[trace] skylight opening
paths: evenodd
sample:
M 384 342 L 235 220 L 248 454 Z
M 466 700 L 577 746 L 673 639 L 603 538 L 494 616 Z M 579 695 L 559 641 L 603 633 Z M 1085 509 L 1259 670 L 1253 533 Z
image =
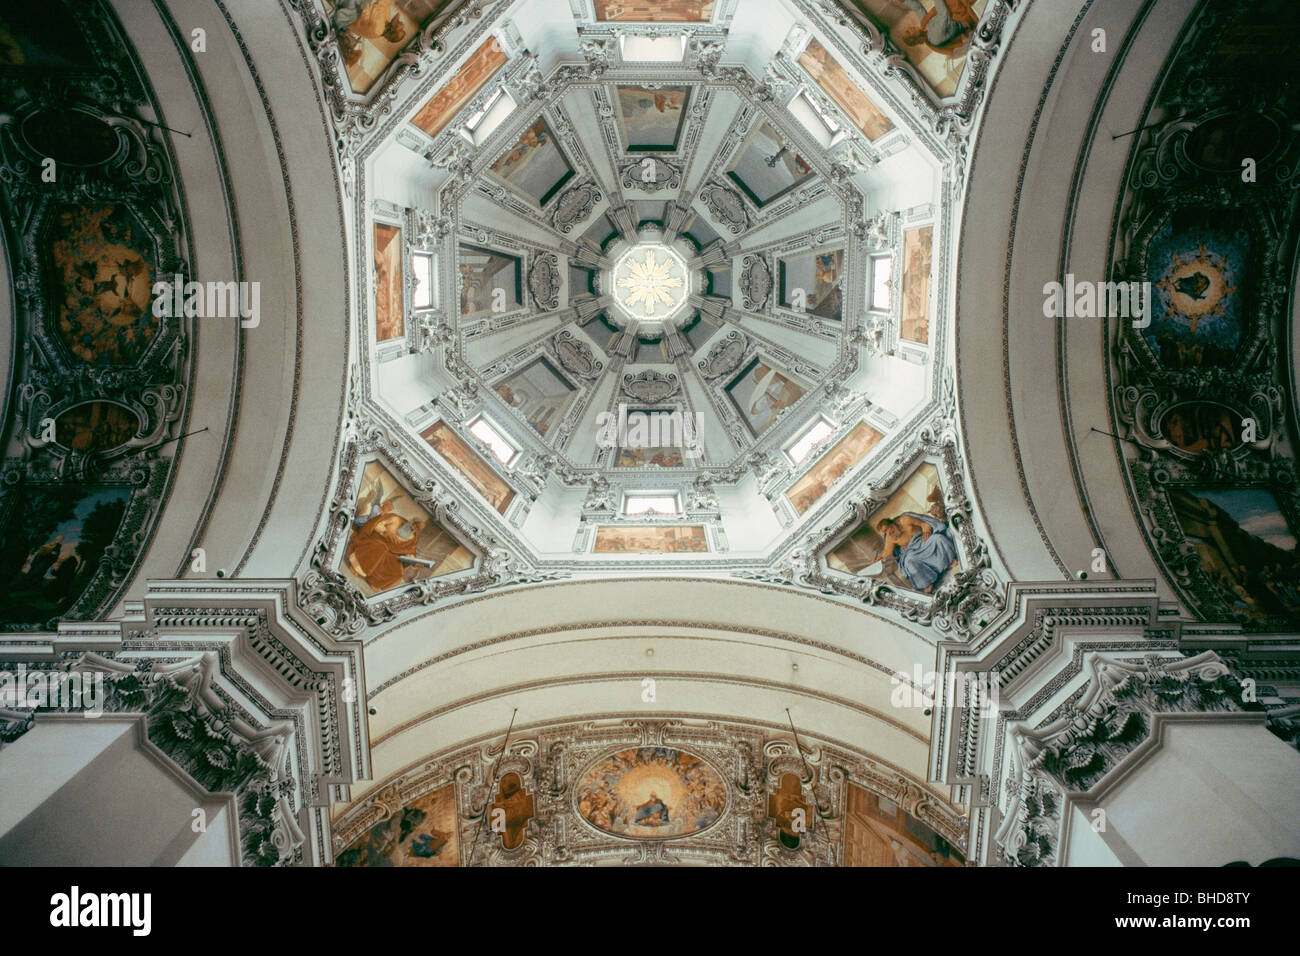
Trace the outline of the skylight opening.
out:
M 415 279 L 415 286 L 412 297 L 412 307 L 417 310 L 435 307 L 435 287 L 434 282 L 433 255 L 428 253 L 413 253 L 412 258 L 412 268 Z
M 497 90 L 482 108 L 467 119 L 461 132 L 463 136 L 476 146 L 481 145 L 505 120 L 515 109 L 516 103 L 503 86 Z
M 890 254 L 871 257 L 871 278 L 870 309 L 878 311 L 888 311 L 891 306 L 890 284 L 892 275 L 892 262 L 893 258 Z
M 834 432 L 835 427 L 827 418 L 820 417 L 805 429 L 792 445 L 786 449 L 786 455 L 794 465 L 798 465 L 805 461 L 816 447 Z
M 674 492 L 641 492 L 624 495 L 623 512 L 626 516 L 642 515 L 679 515 L 681 511 L 679 496 Z
M 620 35 L 619 39 L 621 56 L 624 61 L 635 62 L 681 62 L 685 59 L 687 40 L 685 35 L 652 37 Z
M 493 454 L 505 466 L 510 466 L 518 455 L 520 450 L 497 428 L 484 417 L 480 416 L 473 421 L 469 427 L 469 433 L 487 445 Z
M 788 109 L 815 138 L 821 146 L 828 148 L 839 142 L 846 134 L 840 124 L 831 113 L 822 107 L 818 101 L 805 90 L 800 90 L 788 104 Z

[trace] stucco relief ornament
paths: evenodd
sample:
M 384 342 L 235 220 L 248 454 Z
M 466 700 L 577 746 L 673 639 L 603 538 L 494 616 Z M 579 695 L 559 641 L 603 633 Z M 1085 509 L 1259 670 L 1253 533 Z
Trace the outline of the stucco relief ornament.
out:
M 875 250 L 887 248 L 890 244 L 889 232 L 891 214 L 885 210 L 881 210 L 867 222 L 866 230 L 864 238 L 870 249 Z
M 744 309 L 751 311 L 763 310 L 767 305 L 773 285 L 772 273 L 764 257 L 757 255 L 747 255 L 744 259 L 740 281 Z
M 583 512 L 590 512 L 595 511 L 602 512 L 614 512 L 614 494 L 607 479 L 596 475 L 591 480 L 586 497 L 583 504 Z
M 677 376 L 671 373 L 662 373 L 652 369 L 648 369 L 635 374 L 628 374 L 623 377 L 622 388 L 624 393 L 640 402 L 654 404 L 665 401 L 680 391 L 680 382 Z
M 583 379 L 593 378 L 603 370 L 604 364 L 596 358 L 594 352 L 586 343 L 575 337 L 571 331 L 566 329 L 557 334 L 553 342 L 557 358 L 565 370 Z
M 461 137 L 450 138 L 448 148 L 440 154 L 426 153 L 426 158 L 435 169 L 446 169 L 454 181 L 467 181 L 473 174 L 474 147 Z
M 613 58 L 615 41 L 613 37 L 589 37 L 581 39 L 580 47 L 592 76 L 600 76 L 610 68 Z
M 718 65 L 724 51 L 724 42 L 720 40 L 700 38 L 692 38 L 690 48 L 696 59 L 696 65 L 702 75 L 708 78 L 714 78 L 718 72 Z
M 567 190 L 557 202 L 553 216 L 553 225 L 563 233 L 568 234 L 577 225 L 586 219 L 602 197 L 600 190 L 590 183 L 584 183 Z
M 559 308 L 559 294 L 561 283 L 558 257 L 552 253 L 543 253 L 535 258 L 528 274 L 528 282 L 529 290 L 538 308 L 548 312 Z

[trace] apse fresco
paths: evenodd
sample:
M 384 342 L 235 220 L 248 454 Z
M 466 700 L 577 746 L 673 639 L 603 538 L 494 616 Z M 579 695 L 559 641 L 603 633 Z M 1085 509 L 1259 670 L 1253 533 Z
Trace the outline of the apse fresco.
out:
M 759 125 L 742 146 L 735 161 L 727 171 L 727 176 L 760 208 L 780 198 L 812 178 L 813 172 L 811 165 L 795 150 L 794 144 L 786 140 L 772 124 L 764 122 Z
M 87 453 L 101 452 L 113 449 L 131 440 L 135 436 L 141 421 L 131 409 L 113 402 L 89 402 L 71 408 L 59 415 L 55 421 L 55 441 L 74 452 Z
M 961 852 L 931 828 L 906 812 L 893 800 L 867 790 L 855 784 L 848 784 L 844 828 L 844 865 L 852 867 L 903 867 L 964 866 L 965 859 Z
M 881 26 L 923 78 L 941 98 L 954 95 L 965 66 L 975 28 L 987 5 L 988 0 L 847 0 Z
M 1163 366 L 1172 369 L 1226 366 L 1232 362 L 1245 335 L 1250 311 L 1241 292 L 1252 253 L 1250 233 L 1239 215 L 1230 210 L 1179 209 L 1160 228 L 1147 246 L 1148 278 L 1151 284 L 1151 323 L 1141 332 Z
M 779 263 L 779 293 L 781 305 L 819 317 L 838 321 L 843 318 L 844 299 L 843 295 L 844 249 L 834 249 L 795 255 L 781 259 Z M 798 300 L 802 295 L 802 309 Z
M 454 784 L 448 784 L 408 803 L 396 814 L 374 825 L 335 858 L 335 865 L 347 867 L 454 867 L 460 864 Z
M 709 551 L 704 526 L 652 525 L 639 526 L 631 525 L 612 526 L 602 526 L 597 529 L 593 552 L 604 554 L 629 553 L 700 553 Z
M 702 759 L 684 751 L 662 747 L 643 747 L 623 750 L 598 760 L 581 775 L 575 789 L 578 811 L 585 820 L 603 832 L 630 839 L 672 839 L 697 833 L 713 825 L 723 814 L 727 801 L 726 787 L 715 770 Z
M 1206 451 L 1215 452 L 1233 449 L 1241 443 L 1242 419 L 1234 410 L 1214 402 L 1188 402 L 1178 404 L 1167 411 L 1161 419 L 1160 428 L 1162 435 L 1178 449 L 1189 454 L 1198 454 Z
M 557 145 L 553 134 L 544 120 L 539 119 L 522 133 L 518 141 L 489 167 L 492 173 L 539 204 L 544 205 L 574 176 L 574 172 Z
M 764 359 L 759 358 L 751 362 L 744 371 L 727 386 L 726 391 L 743 419 L 756 436 L 761 434 L 774 423 L 783 411 L 793 405 L 805 394 L 806 388 L 795 380 L 789 373 Z
M 714 4 L 713 0 L 594 0 L 596 21 L 615 22 L 706 22 L 710 20 Z
M 325 0 L 325 8 L 338 39 L 340 53 L 350 86 L 357 93 L 366 93 L 403 49 L 408 46 L 422 27 L 455 0 Z
M 494 390 L 513 408 L 519 411 L 532 428 L 544 437 L 561 418 L 578 392 L 546 359 L 539 359 L 495 385 Z
M 903 238 L 903 263 L 902 296 L 899 333 L 902 338 L 922 344 L 928 343 L 931 307 L 930 298 L 930 284 L 932 264 L 932 226 L 925 226 L 920 228 L 905 230 Z
M 67 485 L 31 485 L 12 498 L 0 541 L 0 623 L 43 624 L 65 613 L 75 603 L 98 570 L 99 562 L 119 531 L 131 492 L 126 487 Z
M 681 130 L 685 119 L 690 90 L 688 86 L 662 86 L 652 89 L 641 86 L 619 86 L 615 88 L 619 124 L 625 149 L 632 151 L 671 151 L 676 149 Z
M 953 530 L 947 520 L 937 468 L 928 463 L 921 465 L 875 513 L 825 556 L 829 567 L 852 575 L 884 579 L 895 586 L 929 594 L 944 581 L 950 572 L 958 568 L 957 548 Z
M 473 565 L 473 555 L 434 521 L 430 514 L 410 497 L 391 473 L 378 462 L 370 462 L 364 469 L 340 569 L 344 576 L 367 596 L 425 579 L 464 570 Z
M 1270 490 L 1259 488 L 1211 489 L 1172 489 L 1171 500 L 1179 523 L 1201 561 L 1201 565 L 1231 609 L 1246 618 L 1300 617 L 1300 562 L 1295 534 Z
M 505 312 L 520 308 L 522 304 L 522 264 L 518 258 L 497 251 L 462 244 L 458 248 L 458 266 L 460 277 L 460 313 L 463 318 L 477 318 L 497 312 Z M 499 307 L 494 310 L 494 301 Z
M 485 460 L 468 446 L 446 422 L 440 422 L 427 428 L 421 433 L 421 437 L 451 465 L 499 512 L 504 513 L 515 496 L 514 491 L 502 480 Z
M 871 142 L 894 129 L 894 124 L 875 104 L 844 69 L 816 39 L 812 39 L 797 61 L 813 79 L 835 102 Z
M 435 94 L 430 98 L 411 120 L 412 124 L 431 136 L 436 136 L 487 83 L 507 61 L 508 57 L 494 37 L 489 37 L 468 59 L 451 79 Z
M 376 341 L 386 341 L 404 336 L 404 302 L 401 228 L 395 226 L 376 223 L 374 227 L 375 311 Z
M 153 259 L 152 244 L 143 227 L 125 207 L 118 205 L 72 206 L 61 208 L 50 234 L 53 265 L 57 276 L 57 334 L 70 352 L 79 359 L 94 366 L 127 366 L 136 364 L 159 332 L 159 320 L 152 312 Z
M 842 439 L 822 455 L 813 467 L 785 493 L 799 515 L 803 514 L 819 500 L 879 442 L 884 435 L 863 421 L 857 425 Z

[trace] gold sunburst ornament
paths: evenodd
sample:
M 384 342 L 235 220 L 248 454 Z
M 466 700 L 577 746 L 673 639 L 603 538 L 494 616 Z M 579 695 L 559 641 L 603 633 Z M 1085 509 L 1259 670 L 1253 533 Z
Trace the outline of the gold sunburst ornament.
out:
M 680 271 L 680 264 L 667 253 L 661 261 L 656 258 L 656 249 L 646 249 L 644 259 L 629 257 L 624 261 L 623 275 L 617 279 L 616 285 L 625 291 L 620 296 L 623 306 L 633 313 L 639 307 L 643 307 L 645 318 L 654 318 L 671 311 L 680 304 L 684 290 L 683 276 L 672 274 Z

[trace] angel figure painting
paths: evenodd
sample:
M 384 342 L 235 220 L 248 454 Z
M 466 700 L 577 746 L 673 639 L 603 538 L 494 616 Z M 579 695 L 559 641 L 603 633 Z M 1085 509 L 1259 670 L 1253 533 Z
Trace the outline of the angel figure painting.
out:
M 434 521 L 427 511 L 411 498 L 387 469 L 377 462 L 371 462 L 365 468 L 340 569 L 349 580 L 368 596 L 420 580 L 460 571 L 473 566 L 473 555 Z
M 854 575 L 885 579 L 895 586 L 929 594 L 942 583 L 948 573 L 959 566 L 956 543 L 943 504 L 943 496 L 937 469 L 925 463 L 907 479 L 880 509 L 826 556 L 828 567 Z

